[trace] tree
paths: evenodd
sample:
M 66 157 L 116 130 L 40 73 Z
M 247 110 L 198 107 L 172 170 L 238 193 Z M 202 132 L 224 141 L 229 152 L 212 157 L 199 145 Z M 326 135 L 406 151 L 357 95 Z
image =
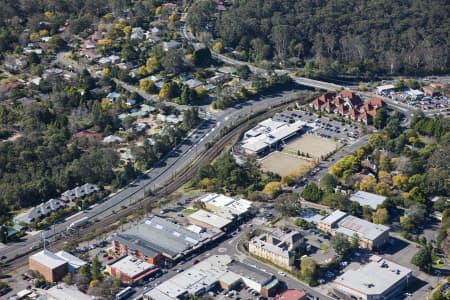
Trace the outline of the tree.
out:
M 284 193 L 279 196 L 275 199 L 274 208 L 278 211 L 284 216 L 294 216 L 298 215 L 301 211 L 301 203 L 299 199 L 296 195 L 289 193 Z
M 271 196 L 272 197 L 276 197 L 281 191 L 282 184 L 278 181 L 274 181 L 267 183 L 263 190 L 263 192 Z
M 91 268 L 90 267 L 91 276 L 92 280 L 101 280 L 102 276 L 101 269 L 101 264 L 99 261 L 97 256 L 96 255 L 92 261 Z
M 392 179 L 393 185 L 397 187 L 402 190 L 405 190 L 407 186 L 408 182 L 408 178 L 405 174 L 401 173 L 398 174 L 393 176 Z
M 354 216 L 360 217 L 362 214 L 362 209 L 361 205 L 357 202 L 355 201 L 351 201 L 349 209 L 349 213 Z
M 162 65 L 167 72 L 173 74 L 179 74 L 183 69 L 184 68 L 183 55 L 180 51 L 174 48 L 170 48 L 166 53 L 162 61 Z
M 351 248 L 351 245 L 347 238 L 344 234 L 340 233 L 336 233 L 330 240 L 330 244 L 336 252 L 340 255 L 347 255 Z
M 379 195 L 388 196 L 389 196 L 392 194 L 391 191 L 391 187 L 388 183 L 384 182 L 379 182 L 374 188 L 374 192 Z
M 195 66 L 200 67 L 206 67 L 210 66 L 212 60 L 211 53 L 209 49 L 210 48 L 200 48 L 202 49 L 195 50 L 193 54 L 193 61 Z
M 432 252 L 431 245 L 427 245 L 415 253 L 411 260 L 411 263 L 415 265 L 425 272 L 430 272 L 432 268 Z
M 360 242 L 359 235 L 356 233 L 354 233 L 352 237 L 350 242 L 350 246 L 352 250 L 357 250 L 359 246 L 359 240 Z
M 187 21 L 194 34 L 197 34 L 201 32 L 206 30 L 206 26 L 212 19 L 216 11 L 215 6 L 213 1 L 196 1 L 190 6 Z
M 316 278 L 317 274 L 317 265 L 315 261 L 311 258 L 310 257 L 306 257 L 301 260 L 300 269 L 300 273 L 302 278 L 309 283 L 313 282 Z
M 372 217 L 373 223 L 378 224 L 387 224 L 389 219 L 389 217 L 388 210 L 385 208 L 379 208 L 373 213 Z
M 319 183 L 319 187 L 323 190 L 328 192 L 332 192 L 337 185 L 338 183 L 336 176 L 332 175 L 334 174 L 325 173 L 320 179 Z
M 389 116 L 387 110 L 384 108 L 380 108 L 382 109 L 377 110 L 375 117 L 373 119 L 373 123 L 376 129 L 382 129 L 385 127 Z
M 308 223 L 305 219 L 301 218 L 297 218 L 295 221 L 295 225 L 300 227 L 305 230 L 310 228 L 311 227 L 310 223 Z
M 148 93 L 155 93 L 156 91 L 156 86 L 152 80 L 147 79 L 143 79 L 139 81 L 139 85 L 140 89 Z
M 367 175 L 363 177 L 363 178 L 359 184 L 359 188 L 364 191 L 373 192 L 374 189 L 376 185 L 376 179 L 371 176 Z
M 336 192 L 338 193 L 328 193 L 323 196 L 321 202 L 321 204 L 328 206 L 329 206 L 334 209 L 347 210 L 347 209 L 350 204 L 350 202 L 347 196 L 340 192 Z
M 302 192 L 301 195 L 305 200 L 314 202 L 318 202 L 321 200 L 323 193 L 321 189 L 313 182 L 309 182 L 305 187 Z
M 56 52 L 58 52 L 66 46 L 66 42 L 58 35 L 54 35 L 48 42 L 46 45 L 48 48 Z
M 237 75 L 241 78 L 245 80 L 246 80 L 250 77 L 251 73 L 251 71 L 248 65 L 241 65 L 237 67 L 236 72 L 237 70 Z
M 406 232 L 410 232 L 414 227 L 414 225 L 410 218 L 406 216 L 401 216 L 400 219 L 400 227 Z

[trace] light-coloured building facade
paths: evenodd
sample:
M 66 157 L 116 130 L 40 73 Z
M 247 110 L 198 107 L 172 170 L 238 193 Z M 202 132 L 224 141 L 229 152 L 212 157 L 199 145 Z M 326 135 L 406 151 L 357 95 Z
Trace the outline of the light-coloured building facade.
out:
M 264 233 L 250 240 L 248 248 L 250 253 L 260 257 L 266 259 L 279 266 L 288 269 L 292 269 L 295 257 L 295 250 L 300 247 L 304 240 L 301 234 L 297 232 L 293 232 L 286 234 L 281 234 L 277 232 L 272 233 Z

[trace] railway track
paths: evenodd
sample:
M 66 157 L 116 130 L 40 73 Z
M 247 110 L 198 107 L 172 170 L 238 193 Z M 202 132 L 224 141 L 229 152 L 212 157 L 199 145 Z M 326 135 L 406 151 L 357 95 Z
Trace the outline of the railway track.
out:
M 73 236 L 63 236 L 51 243 L 52 250 L 62 249 L 67 241 L 79 241 L 81 237 L 93 231 L 97 228 L 106 228 L 119 220 L 132 214 L 139 210 L 143 209 L 145 205 L 157 200 L 162 197 L 169 195 L 180 188 L 192 178 L 203 164 L 209 163 L 221 153 L 227 144 L 236 142 L 243 133 L 256 121 L 264 119 L 283 109 L 296 100 L 292 100 L 287 102 L 277 105 L 265 110 L 255 112 L 245 120 L 236 125 L 210 147 L 206 149 L 187 167 L 178 172 L 174 178 L 168 182 L 165 186 L 160 188 L 152 195 L 141 199 L 126 207 L 120 207 L 120 210 L 115 212 L 110 215 L 99 220 L 94 218 L 92 225 L 78 230 L 77 237 Z M 27 264 L 29 255 L 41 249 L 33 249 L 22 254 L 9 261 L 2 267 L 3 273 L 7 273 L 12 271 Z

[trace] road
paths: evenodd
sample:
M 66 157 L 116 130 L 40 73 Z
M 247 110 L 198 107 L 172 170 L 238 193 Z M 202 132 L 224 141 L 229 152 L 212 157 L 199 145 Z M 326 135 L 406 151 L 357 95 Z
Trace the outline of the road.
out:
M 52 243 L 52 237 L 58 236 L 61 232 L 65 232 L 70 224 L 74 221 L 87 216 L 90 220 L 101 219 L 111 214 L 115 211 L 119 211 L 122 206 L 126 206 L 143 198 L 146 191 L 157 189 L 176 176 L 176 174 L 191 163 L 205 147 L 205 145 L 217 137 L 223 128 L 231 125 L 239 118 L 257 111 L 263 111 L 272 106 L 281 103 L 285 103 L 296 98 L 296 91 L 288 91 L 272 97 L 264 96 L 257 100 L 250 101 L 240 109 L 232 108 L 213 114 L 209 114 L 209 119 L 202 123 L 202 125 L 190 133 L 190 135 L 178 143 L 177 147 L 172 150 L 168 155 L 161 160 L 157 167 L 150 169 L 140 178 L 134 181 L 114 194 L 110 195 L 102 202 L 81 213 L 75 217 L 66 220 L 59 224 L 54 224 L 49 230 L 45 231 L 45 236 Z M 29 251 L 31 247 L 37 247 L 41 241 L 41 234 L 27 235 L 23 241 L 16 243 L 7 245 L 0 249 L 0 256 L 6 256 L 8 261 L 21 254 Z

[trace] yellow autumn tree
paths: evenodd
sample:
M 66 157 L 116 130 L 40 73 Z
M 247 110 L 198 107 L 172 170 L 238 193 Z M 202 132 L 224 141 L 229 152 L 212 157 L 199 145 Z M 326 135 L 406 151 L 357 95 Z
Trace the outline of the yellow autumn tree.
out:
M 209 190 L 213 190 L 214 188 L 214 180 L 206 177 L 207 178 L 203 178 L 200 182 L 200 185 L 202 189 Z
M 379 183 L 375 185 L 374 190 L 375 193 L 381 195 L 386 196 L 390 196 L 391 194 L 391 192 L 390 185 L 384 182 L 379 182 Z
M 263 194 L 264 193 L 271 196 L 271 197 L 275 197 L 279 192 L 281 192 L 282 185 L 281 182 L 277 181 L 273 181 L 268 183 L 267 183 L 263 190 Z
M 103 68 L 102 73 L 102 77 L 106 77 L 109 76 L 110 72 L 110 69 L 108 68 Z
M 145 65 L 142 65 L 138 67 L 137 71 L 137 75 L 142 76 L 144 76 L 148 74 L 147 70 Z
M 168 20 L 171 24 L 172 23 L 176 20 L 176 15 L 175 14 L 171 14 L 168 18 Z
M 213 51 L 220 52 L 222 51 L 223 47 L 223 45 L 221 41 L 218 41 L 214 43 L 212 47 Z
M 366 177 L 365 175 L 359 184 L 359 189 L 365 191 L 372 192 L 374 189 L 376 185 L 376 179 L 371 176 L 367 175 Z
M 52 18 L 53 17 L 53 13 L 49 11 L 45 11 L 44 14 L 45 18 L 48 20 Z
M 170 88 L 168 83 L 164 83 L 159 92 L 159 97 L 162 99 L 167 99 L 169 96 L 169 88 Z
M 107 38 L 103 39 L 100 39 L 98 42 L 99 47 L 100 46 L 107 47 L 111 46 L 112 42 L 112 40 Z
M 402 173 L 400 173 L 392 177 L 393 185 L 403 190 L 405 189 L 407 184 L 408 184 L 408 176 Z
M 49 31 L 46 29 L 41 29 L 43 30 L 39 30 L 39 35 L 40 37 L 44 37 L 49 35 Z
M 389 173 L 383 170 L 380 170 L 378 173 L 378 177 L 379 181 L 389 182 L 391 181 L 391 177 Z
M 109 107 L 110 103 L 108 98 L 102 98 L 101 103 L 102 110 L 103 109 L 107 109 Z
M 39 33 L 35 32 L 31 33 L 29 37 L 30 41 L 31 41 L 33 42 L 38 40 L 39 38 Z
M 146 62 L 146 69 L 148 73 L 152 73 L 156 71 L 160 68 L 160 64 L 156 58 L 152 57 L 150 58 L 148 58 Z

